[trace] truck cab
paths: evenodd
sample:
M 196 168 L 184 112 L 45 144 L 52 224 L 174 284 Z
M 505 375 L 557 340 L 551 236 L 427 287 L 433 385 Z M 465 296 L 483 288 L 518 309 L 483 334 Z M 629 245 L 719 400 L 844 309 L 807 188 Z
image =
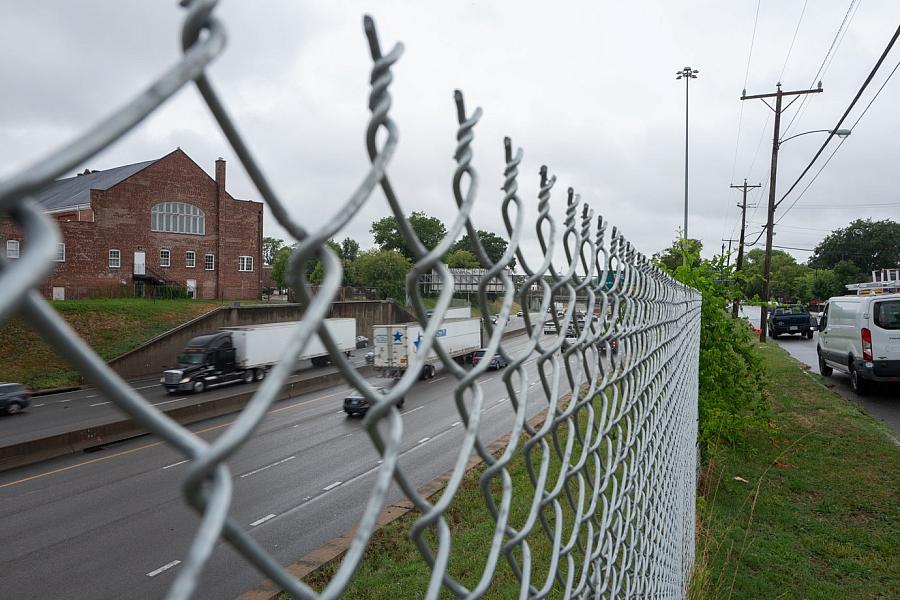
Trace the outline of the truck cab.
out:
M 253 372 L 236 370 L 235 365 L 235 350 L 230 332 L 217 332 L 192 338 L 177 359 L 178 364 L 177 368 L 165 370 L 161 382 L 169 393 L 188 391 L 199 393 L 212 386 L 232 382 L 240 379 L 248 382 L 253 380 Z

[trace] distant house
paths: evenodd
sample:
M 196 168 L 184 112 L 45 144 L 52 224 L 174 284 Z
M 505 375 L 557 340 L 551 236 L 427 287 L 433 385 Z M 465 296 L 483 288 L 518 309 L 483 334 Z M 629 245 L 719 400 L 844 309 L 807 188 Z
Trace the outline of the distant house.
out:
M 56 220 L 63 239 L 58 246 L 55 266 L 40 289 L 46 296 L 57 299 L 103 296 L 154 296 L 159 289 L 180 290 L 190 297 L 210 299 L 258 299 L 261 291 L 262 271 L 263 203 L 234 199 L 226 190 L 226 165 L 223 159 L 216 160 L 213 179 L 179 148 L 158 159 L 97 171 L 86 170 L 77 176 L 55 181 L 35 195 L 44 212 Z M 0 219 L 0 250 L 11 261 L 28 252 L 28 241 L 8 218 Z

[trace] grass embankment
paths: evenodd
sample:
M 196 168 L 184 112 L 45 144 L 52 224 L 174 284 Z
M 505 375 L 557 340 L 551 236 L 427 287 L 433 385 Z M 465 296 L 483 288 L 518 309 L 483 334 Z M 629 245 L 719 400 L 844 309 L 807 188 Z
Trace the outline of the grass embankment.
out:
M 701 497 L 698 502 L 698 543 L 692 598 L 900 598 L 900 450 L 892 443 L 883 426 L 823 386 L 774 343 L 760 347 L 770 374 L 768 389 L 772 414 L 767 430 L 746 433 L 734 446 L 712 448 L 701 479 Z
M 182 323 L 216 308 L 220 303 L 190 300 L 106 299 L 54 301 L 52 305 L 76 331 L 102 358 L 109 360 Z M 14 317 L 0 325 L 0 380 L 20 382 L 33 390 L 80 384 L 80 377 L 38 334 L 24 319 Z
M 698 501 L 698 537 L 695 575 L 691 591 L 691 598 L 900 598 L 900 453 L 878 424 L 804 373 L 800 365 L 773 344 L 760 348 L 771 376 L 766 386 L 772 409 L 768 428 L 748 433 L 732 446 L 712 448 L 701 480 L 702 496 Z M 417 512 L 413 512 L 375 533 L 346 598 L 423 598 L 430 573 L 408 534 Z M 466 478 L 445 517 L 454 535 L 449 571 L 471 589 L 479 579 L 494 527 L 477 481 L 484 468 L 478 468 Z M 510 466 L 514 496 L 510 521 L 516 528 L 523 522 L 534 490 L 521 457 Z M 517 598 L 518 582 L 502 555 L 486 598 Z M 539 582 L 548 569 L 549 543 L 538 523 L 528 539 L 532 550 L 534 579 Z M 306 582 L 320 591 L 327 584 L 338 565 L 335 560 L 306 578 Z M 560 467 L 552 451 L 550 482 Z M 563 500 L 565 522 L 571 523 L 571 513 Z M 491 486 L 499 501 L 499 483 Z M 549 597 L 560 594 L 557 586 Z

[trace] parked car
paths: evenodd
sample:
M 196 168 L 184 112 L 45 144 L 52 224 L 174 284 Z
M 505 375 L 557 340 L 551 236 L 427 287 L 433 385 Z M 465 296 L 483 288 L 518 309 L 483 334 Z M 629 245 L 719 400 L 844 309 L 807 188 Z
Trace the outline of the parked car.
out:
M 344 411 L 348 417 L 356 415 L 364 416 L 368 411 L 370 407 L 369 399 L 358 391 L 354 391 L 344 399 L 343 404 Z M 389 393 L 390 388 L 384 387 L 376 387 L 375 389 L 378 393 L 385 394 Z M 397 404 L 397 408 L 402 408 L 405 403 L 405 397 L 402 397 Z
M 798 305 L 790 306 L 777 306 L 769 313 L 768 320 L 768 324 L 772 339 L 776 339 L 782 335 L 794 335 L 798 334 L 808 339 L 813 337 L 813 330 L 811 326 L 813 318 L 805 307 Z
M 820 373 L 827 378 L 836 369 L 849 374 L 852 389 L 859 394 L 864 394 L 872 382 L 900 382 L 900 294 L 843 296 L 829 299 L 820 318 L 817 350 Z
M 30 405 L 30 394 L 26 388 L 22 385 L 17 383 L 0 383 L 0 411 L 10 414 L 17 414 Z
M 523 311 L 518 311 L 516 315 L 516 316 L 520 318 L 524 316 L 524 315 Z
M 499 354 L 496 354 L 490 358 L 490 363 L 488 368 L 498 370 L 507 367 L 509 363 L 504 357 Z M 477 366 L 481 361 L 485 360 L 487 350 L 483 348 L 475 352 L 472 360 L 473 366 Z
M 369 341 L 368 337 L 360 335 L 356 337 L 356 349 L 367 348 Z

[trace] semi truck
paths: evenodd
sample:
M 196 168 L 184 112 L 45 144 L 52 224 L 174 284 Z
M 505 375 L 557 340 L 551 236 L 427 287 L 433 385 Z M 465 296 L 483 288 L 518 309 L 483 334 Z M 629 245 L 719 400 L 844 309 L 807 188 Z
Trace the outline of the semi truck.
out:
M 402 377 L 423 342 L 424 327 L 417 323 L 398 324 L 374 326 L 374 366 L 383 376 L 397 378 Z M 481 321 L 476 318 L 446 320 L 436 332 L 435 344 L 439 344 L 451 356 L 461 362 L 470 362 L 475 353 L 482 348 L 482 332 Z M 421 368 L 419 375 L 421 379 L 433 378 L 440 360 L 433 345 Z
M 169 393 L 189 391 L 199 393 L 208 388 L 238 382 L 262 381 L 270 368 L 284 358 L 288 344 L 300 322 L 284 322 L 249 326 L 227 327 L 191 339 L 177 359 L 178 367 L 164 371 L 160 382 Z M 348 356 L 356 344 L 356 320 L 352 318 L 325 319 L 326 329 L 338 345 L 339 349 Z M 318 335 L 314 333 L 297 360 L 311 360 L 313 366 L 325 366 L 329 360 L 329 355 Z

